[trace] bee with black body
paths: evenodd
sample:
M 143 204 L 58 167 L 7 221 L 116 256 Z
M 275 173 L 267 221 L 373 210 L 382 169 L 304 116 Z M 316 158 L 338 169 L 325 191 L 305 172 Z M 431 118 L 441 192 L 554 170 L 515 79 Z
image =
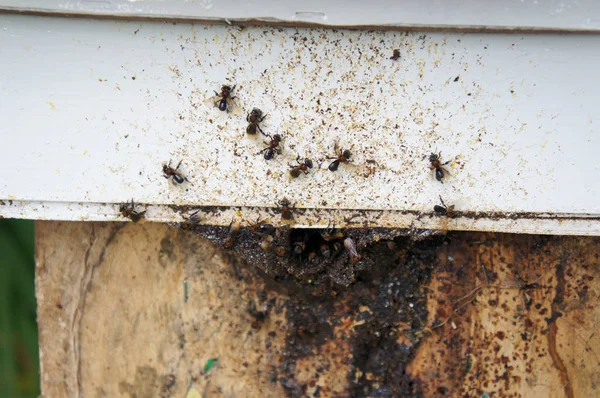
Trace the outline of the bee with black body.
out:
M 216 96 L 214 101 L 214 105 L 219 108 L 220 111 L 227 112 L 231 111 L 235 105 L 234 101 L 233 101 L 236 97 L 232 95 L 232 93 L 236 86 L 222 85 L 220 93 L 215 91 Z
M 181 225 L 181 229 L 188 230 L 192 228 L 195 225 L 199 223 L 201 219 L 199 215 L 197 214 L 201 211 L 199 209 L 192 213 L 188 216 L 184 216 L 184 221 Z
M 248 114 L 246 119 L 249 124 L 246 129 L 247 134 L 255 135 L 258 130 L 261 134 L 266 135 L 260 127 L 259 124 L 265 119 L 267 115 L 263 115 L 263 112 L 257 108 L 253 108 L 251 112 Z
M 171 168 L 171 161 L 167 164 L 163 164 L 163 177 L 167 179 L 171 178 L 174 185 L 178 185 L 182 184 L 186 181 L 189 181 L 183 174 L 179 169 L 180 165 L 181 167 L 182 159 L 175 168 Z
M 429 156 L 430 168 L 436 172 L 434 172 L 436 180 L 442 183 L 444 178 L 446 174 L 449 175 L 451 174 L 442 166 L 444 166 L 451 162 L 450 161 L 443 163 L 441 161 L 441 152 L 437 153 L 439 154 L 431 153 Z
M 281 150 L 279 146 L 282 140 L 282 138 L 279 134 L 275 134 L 271 139 L 272 140 L 268 143 L 264 143 L 268 146 L 262 150 L 257 154 L 259 154 L 263 153 L 264 154 L 264 158 L 265 160 L 269 160 L 273 158 L 276 154 L 281 154 Z
M 291 220 L 294 218 L 292 212 L 291 208 L 291 204 L 287 198 L 283 198 L 279 203 L 281 207 L 281 218 L 285 220 Z
M 341 162 L 342 163 L 348 163 L 350 162 L 351 152 L 348 150 L 341 150 L 337 151 L 337 146 L 336 148 L 336 157 L 328 157 L 328 159 L 335 159 L 328 167 L 329 170 L 333 172 L 337 170 Z
M 308 175 L 308 169 L 313 167 L 313 163 L 310 159 L 306 158 L 302 161 L 299 156 L 296 159 L 297 165 L 290 165 L 291 169 L 290 174 L 292 178 L 296 178 L 301 174 L 299 173 L 303 172 Z
M 434 208 L 434 213 L 438 216 L 451 216 L 454 211 L 455 206 L 454 205 L 446 206 L 441 196 L 438 198 L 440 198 L 441 206 L 439 205 L 435 205 Z
M 119 210 L 122 216 L 128 218 L 135 223 L 139 221 L 144 218 L 146 211 L 140 212 L 136 211 L 135 209 L 135 205 L 133 200 L 132 198 L 131 203 L 127 202 L 122 204 L 119 206 Z

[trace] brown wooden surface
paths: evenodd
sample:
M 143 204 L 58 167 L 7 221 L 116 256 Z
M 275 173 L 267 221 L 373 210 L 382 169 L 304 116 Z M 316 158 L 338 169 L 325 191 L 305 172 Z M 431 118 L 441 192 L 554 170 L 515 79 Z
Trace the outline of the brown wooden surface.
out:
M 429 276 L 416 286 L 421 295 L 398 293 L 393 300 L 406 301 L 407 318 L 381 327 L 387 303 L 378 301 L 382 289 L 392 289 L 393 284 L 381 285 L 358 281 L 351 287 L 310 304 L 295 301 L 294 288 L 270 280 L 199 236 L 160 224 L 76 223 L 40 221 L 36 223 L 37 289 L 42 391 L 46 397 L 183 397 L 192 389 L 202 396 L 251 397 L 308 396 L 360 396 L 377 392 L 411 391 L 418 396 L 454 396 L 585 397 L 600 396 L 599 266 L 600 238 L 549 237 L 470 233 L 456 234 L 420 263 L 414 257 L 398 255 L 398 265 L 408 278 L 412 267 L 427 262 Z M 427 313 L 410 315 L 413 299 L 426 305 Z M 394 356 L 383 346 L 384 338 L 393 335 L 396 342 Z M 205 365 L 210 358 L 218 358 L 217 365 L 205 373 Z M 363 294 L 358 304 L 352 301 L 357 294 Z M 365 291 L 374 299 L 364 299 Z

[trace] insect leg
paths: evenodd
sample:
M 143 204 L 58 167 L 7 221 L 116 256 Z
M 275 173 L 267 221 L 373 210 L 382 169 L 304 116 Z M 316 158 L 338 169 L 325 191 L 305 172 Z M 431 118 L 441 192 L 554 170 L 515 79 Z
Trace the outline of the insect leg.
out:
M 257 123 L 256 125 L 257 129 L 261 132 L 261 134 L 265 135 L 263 136 L 272 137 L 268 134 L 264 133 L 264 132 Z

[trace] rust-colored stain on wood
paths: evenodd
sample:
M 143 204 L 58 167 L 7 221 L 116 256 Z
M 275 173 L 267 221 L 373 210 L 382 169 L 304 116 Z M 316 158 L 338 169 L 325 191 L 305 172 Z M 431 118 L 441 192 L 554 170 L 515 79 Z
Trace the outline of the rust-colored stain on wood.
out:
M 600 380 L 598 317 L 600 239 L 595 238 L 555 237 L 476 233 L 459 233 L 415 239 L 409 236 L 387 237 L 363 248 L 363 257 L 371 260 L 361 269 L 352 270 L 349 286 L 334 284 L 326 269 L 300 270 L 297 265 L 286 275 L 279 270 L 247 264 L 234 251 L 225 250 L 195 234 L 154 223 L 137 224 L 37 222 L 37 288 L 43 396 L 139 397 L 184 396 L 192 388 L 204 397 L 278 397 L 443 396 L 572 397 L 595 396 Z
M 598 263 L 598 238 L 551 237 L 492 234 L 458 234 L 449 246 L 440 251 L 438 267 L 429 284 L 428 321 L 432 334 L 420 347 L 409 367 L 411 374 L 421 381 L 425 395 L 429 396 L 444 392 L 469 396 L 481 396 L 485 393 L 492 396 L 544 396 L 569 397 L 594 395 L 600 375 L 600 363 L 597 356 L 600 341 L 597 337 Z

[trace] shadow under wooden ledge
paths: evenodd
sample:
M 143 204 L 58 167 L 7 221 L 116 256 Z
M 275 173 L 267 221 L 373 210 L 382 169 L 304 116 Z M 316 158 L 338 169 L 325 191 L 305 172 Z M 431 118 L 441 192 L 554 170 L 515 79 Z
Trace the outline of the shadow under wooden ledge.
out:
M 270 397 L 441 396 L 536 396 L 559 397 L 594 396 L 600 381 L 600 335 L 596 333 L 600 311 L 599 238 L 472 233 L 456 233 L 416 241 L 404 236 L 372 250 L 381 250 L 379 259 L 368 270 L 356 271 L 356 281 L 348 287 L 318 287 L 294 277 L 273 279 L 223 249 L 192 233 L 156 223 L 129 224 L 38 221 L 36 225 L 36 279 L 43 396 L 127 397 L 188 396 Z

